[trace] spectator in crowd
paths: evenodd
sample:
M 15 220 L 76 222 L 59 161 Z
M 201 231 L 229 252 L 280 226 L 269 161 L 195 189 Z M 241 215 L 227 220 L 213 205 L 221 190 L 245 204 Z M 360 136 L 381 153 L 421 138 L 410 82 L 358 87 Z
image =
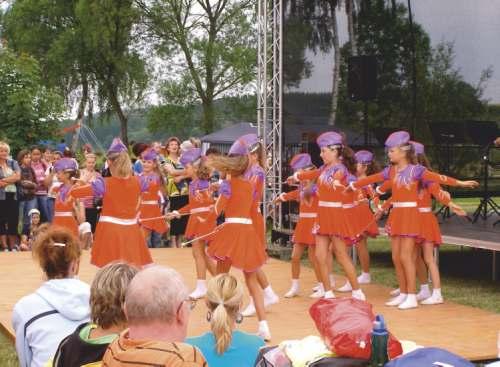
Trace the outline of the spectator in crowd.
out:
M 55 163 L 64 157 L 63 153 L 59 151 L 54 151 L 52 155 L 52 160 L 45 173 L 45 186 L 48 188 L 47 193 L 47 207 L 49 215 L 49 222 L 52 222 L 54 213 L 55 200 L 57 196 L 57 190 L 61 185 L 61 184 L 53 167 Z
M 188 204 L 188 184 L 184 175 L 174 175 L 171 173 L 175 170 L 183 170 L 184 168 L 179 160 L 180 156 L 180 141 L 177 137 L 172 137 L 167 140 L 166 147 L 167 157 L 165 157 L 165 167 L 168 173 L 167 178 L 166 193 L 168 197 L 170 205 L 170 211 L 177 210 Z M 170 224 L 170 239 L 172 247 L 179 247 L 187 225 L 188 216 L 183 216 L 183 217 L 172 220 Z
M 20 167 L 20 182 L 18 188 L 19 209 L 22 217 L 22 229 L 21 234 L 26 236 L 29 232 L 30 224 L 29 212 L 37 207 L 37 201 L 35 196 L 36 186 L 36 176 L 34 171 L 31 166 L 31 155 L 29 150 L 23 149 L 18 154 L 17 160 Z
M 34 255 L 48 280 L 43 283 L 35 292 L 24 297 L 16 303 L 13 310 L 12 323 L 16 338 L 16 349 L 21 366 L 41 367 L 53 356 L 61 340 L 74 331 L 77 326 L 89 320 L 89 298 L 90 290 L 88 284 L 77 279 L 81 253 L 80 246 L 76 237 L 66 229 L 55 227 L 44 232 L 37 238 L 33 249 Z
M 66 141 L 65 143 L 65 139 L 61 139 L 59 143 L 57 144 L 56 149 L 61 152 L 64 152 L 66 150 L 67 146 Z
M 127 287 L 138 270 L 134 267 L 127 264 L 118 262 L 109 264 L 99 270 L 96 274 L 91 286 L 90 295 L 91 322 L 81 324 L 73 333 L 62 340 L 56 352 L 51 367 L 83 366 L 92 363 L 100 362 L 109 344 L 118 337 L 121 332 L 126 329 L 126 319 L 123 309 Z
M 53 160 L 53 149 L 48 146 L 47 146 L 43 148 L 42 161 L 46 163 L 49 167 L 52 164 Z
M 47 170 L 52 166 L 42 160 L 42 149 L 39 147 L 33 147 L 31 150 L 31 167 L 35 173 L 37 186 L 36 189 L 35 194 L 37 201 L 37 207 L 41 213 L 42 222 L 46 222 L 51 220 L 51 215 L 49 212 L 47 201 L 48 187 L 45 182 Z
M 80 171 L 80 181 L 84 184 L 90 184 L 94 182 L 97 178 L 101 176 L 99 172 L 96 169 L 96 155 L 92 153 L 89 153 L 85 155 L 84 169 L 83 167 Z M 98 210 L 94 196 L 88 196 L 82 200 L 85 208 L 85 219 L 91 226 L 91 230 L 94 234 L 98 217 Z
M 211 331 L 199 337 L 188 338 L 185 342 L 199 348 L 205 357 L 210 367 L 219 367 L 230 366 L 249 367 L 253 366 L 258 355 L 259 349 L 265 345 L 264 340 L 258 336 L 235 330 L 237 324 L 242 323 L 243 317 L 240 312 L 243 300 L 243 288 L 236 278 L 230 274 L 221 274 L 211 279 L 208 283 L 208 291 L 206 297 L 206 303 L 208 308 L 207 319 L 210 323 Z
M 138 175 L 139 174 L 143 172 L 143 163 L 141 155 L 147 148 L 148 150 L 148 145 L 144 143 L 138 142 L 140 143 L 135 143 L 132 147 L 132 151 L 134 155 L 136 160 L 133 164 L 133 168 L 134 174 Z
M 2 250 L 9 249 L 9 251 L 17 250 L 18 238 L 18 230 L 19 210 L 18 195 L 16 183 L 20 180 L 20 168 L 18 164 L 15 160 L 9 158 L 10 154 L 10 146 L 6 143 L 0 140 L 0 238 Z
M 23 233 L 21 236 L 20 249 L 22 251 L 31 251 L 33 246 L 34 241 L 39 230 L 43 225 L 41 223 L 40 211 L 36 208 L 32 208 L 27 214 L 29 219 L 29 225 L 27 233 Z M 47 223 L 45 224 L 48 227 Z
M 124 309 L 129 329 L 125 330 L 118 339 L 111 343 L 103 358 L 103 365 L 110 367 L 125 366 L 129 367 L 150 366 L 177 366 L 207 366 L 205 359 L 198 348 L 182 343 L 186 336 L 189 316 L 194 303 L 188 299 L 188 290 L 181 277 L 175 270 L 158 266 L 150 266 L 140 271 L 131 282 L 126 292 Z

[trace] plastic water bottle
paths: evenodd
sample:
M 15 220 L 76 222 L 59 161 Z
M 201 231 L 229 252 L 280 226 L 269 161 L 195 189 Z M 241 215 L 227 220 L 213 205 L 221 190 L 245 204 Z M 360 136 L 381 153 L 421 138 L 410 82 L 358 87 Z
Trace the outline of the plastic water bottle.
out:
M 382 315 L 377 315 L 373 324 L 373 329 L 371 337 L 371 353 L 370 366 L 375 367 L 382 367 L 389 361 L 387 349 L 388 345 L 388 336 L 389 336 L 384 319 Z

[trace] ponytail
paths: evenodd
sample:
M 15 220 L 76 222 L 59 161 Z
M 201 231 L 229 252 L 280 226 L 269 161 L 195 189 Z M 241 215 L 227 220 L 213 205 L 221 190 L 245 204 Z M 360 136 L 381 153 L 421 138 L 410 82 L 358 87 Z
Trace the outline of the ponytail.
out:
M 243 290 L 241 285 L 233 275 L 227 274 L 221 274 L 211 279 L 208 283 L 207 298 L 207 305 L 212 315 L 211 320 L 211 329 L 214 335 L 216 342 L 215 348 L 218 355 L 222 355 L 230 346 L 232 339 L 232 326 L 238 314 L 243 298 Z
M 114 153 L 108 154 L 107 158 L 110 162 L 109 166 L 112 176 L 120 177 L 123 178 L 131 176 L 133 174 L 132 169 L 132 163 L 129 156 L 127 151 L 123 151 L 119 153 Z

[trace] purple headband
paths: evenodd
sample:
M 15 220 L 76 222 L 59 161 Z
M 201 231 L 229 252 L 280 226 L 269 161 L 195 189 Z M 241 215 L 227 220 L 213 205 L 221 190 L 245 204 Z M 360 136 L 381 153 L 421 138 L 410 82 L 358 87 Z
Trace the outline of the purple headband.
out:
M 143 159 L 149 161 L 154 161 L 157 159 L 158 155 L 156 151 L 152 148 L 149 148 L 146 150 L 141 154 L 142 158 Z
M 355 159 L 357 163 L 364 164 L 368 164 L 372 163 L 373 159 L 373 153 L 369 151 L 365 150 L 361 150 L 355 153 Z
M 317 143 L 320 148 L 332 146 L 342 146 L 343 144 L 343 137 L 339 133 L 331 131 L 321 134 L 317 139 Z
M 123 142 L 122 142 L 120 138 L 114 138 L 107 152 L 108 154 L 111 153 L 120 153 L 124 151 L 127 151 L 127 149 Z
M 54 163 L 54 168 L 55 172 L 68 171 L 75 171 L 79 168 L 77 168 L 77 164 L 75 160 L 71 158 L 64 158 L 60 159 Z
M 290 163 L 290 167 L 295 171 L 306 168 L 312 166 L 311 156 L 309 154 L 305 153 L 301 153 L 296 155 L 291 159 Z
M 180 163 L 184 166 L 192 163 L 199 159 L 201 156 L 201 149 L 199 148 L 192 148 L 188 150 L 184 152 L 183 152 L 180 158 Z
M 385 146 L 388 148 L 392 148 L 397 147 L 408 144 L 410 140 L 410 136 L 408 132 L 404 131 L 398 131 L 389 135 L 385 142 Z
M 257 134 L 256 134 L 250 133 L 252 134 L 247 134 L 240 137 L 238 140 L 241 140 L 247 145 L 249 153 L 251 153 L 255 151 L 258 147 L 260 142 L 258 137 Z
M 409 142 L 413 147 L 416 155 L 417 154 L 424 154 L 425 151 L 424 146 L 424 145 L 418 142 L 414 141 L 409 141 Z

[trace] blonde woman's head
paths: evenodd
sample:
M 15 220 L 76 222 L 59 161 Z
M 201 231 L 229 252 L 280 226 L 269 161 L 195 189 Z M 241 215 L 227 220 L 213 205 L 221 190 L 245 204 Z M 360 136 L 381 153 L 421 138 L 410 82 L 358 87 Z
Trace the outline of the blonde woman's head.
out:
M 242 319 L 239 312 L 243 298 L 243 288 L 240 282 L 231 274 L 221 274 L 211 279 L 208 283 L 208 288 L 206 297 L 206 301 L 209 311 L 207 319 L 210 319 L 211 328 L 216 341 L 216 350 L 218 354 L 223 354 L 227 349 L 231 343 L 232 337 L 232 331 L 235 323 Z
M 111 153 L 107 155 L 108 162 L 110 171 L 113 177 L 118 177 L 125 178 L 130 176 L 133 174 L 132 167 L 132 163 L 129 156 L 127 151 L 123 151 L 119 153 Z
M 126 317 L 123 310 L 123 306 L 125 299 L 125 295 L 129 284 L 138 271 L 138 269 L 125 263 L 119 262 L 111 263 L 100 269 L 97 273 L 91 285 L 90 301 L 91 315 L 92 322 L 105 329 L 115 326 L 124 325 L 126 322 Z

